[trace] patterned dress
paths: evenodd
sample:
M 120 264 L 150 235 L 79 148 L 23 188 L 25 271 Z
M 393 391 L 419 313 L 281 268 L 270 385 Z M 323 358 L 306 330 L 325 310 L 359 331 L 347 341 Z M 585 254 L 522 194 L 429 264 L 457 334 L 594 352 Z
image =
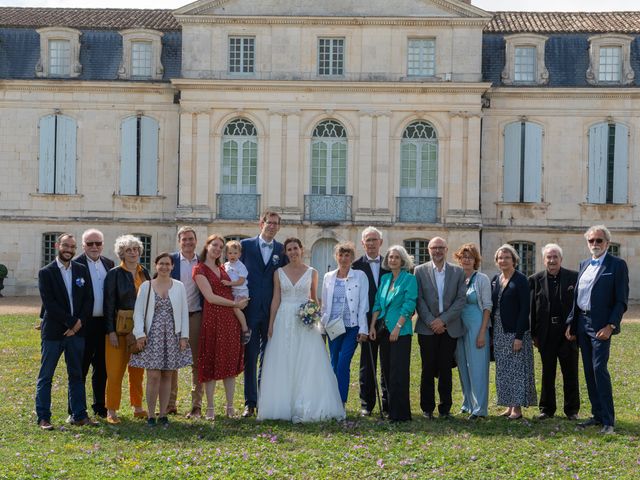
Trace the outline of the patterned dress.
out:
M 510 333 L 503 330 L 500 314 L 500 301 L 503 291 L 502 286 L 498 296 L 497 308 L 495 312 L 494 333 L 494 352 L 496 367 L 496 382 L 497 404 L 503 406 L 532 406 L 537 404 L 537 397 L 535 385 L 533 350 L 532 339 L 529 331 L 525 332 L 522 341 L 522 348 L 517 352 L 513 352 L 513 343 L 515 339 L 515 333 Z
M 131 355 L 130 366 L 156 370 L 174 370 L 188 366 L 192 364 L 192 355 L 189 347 L 181 351 L 179 345 L 180 339 L 175 330 L 172 305 L 170 299 L 161 297 L 154 291 L 154 297 L 155 301 L 154 314 L 150 329 L 147 335 L 147 343 L 145 348 L 141 353 Z
M 244 368 L 244 348 L 241 344 L 241 326 L 234 313 L 233 308 L 212 304 L 204 300 L 203 305 L 203 311 L 199 343 L 198 368 L 198 377 L 200 383 L 234 377 L 241 373 Z M 220 266 L 220 278 L 203 262 L 193 268 L 193 276 L 202 275 L 208 280 L 214 294 L 233 301 L 233 297 L 231 287 L 225 286 L 220 281 L 230 279 L 223 266 Z

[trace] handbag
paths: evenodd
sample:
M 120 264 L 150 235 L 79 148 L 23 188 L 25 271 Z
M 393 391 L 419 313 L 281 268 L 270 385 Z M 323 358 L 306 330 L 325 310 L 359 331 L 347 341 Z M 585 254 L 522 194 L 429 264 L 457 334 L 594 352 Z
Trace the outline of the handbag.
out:
M 144 347 L 140 347 L 135 336 L 131 330 L 126 336 L 126 344 L 127 352 L 131 354 L 136 354 L 141 353 L 144 349 Z M 146 337 L 146 330 L 145 328 L 146 324 L 147 312 L 150 296 L 151 288 L 151 282 L 149 282 L 148 294 L 146 300 L 144 313 L 143 320 L 143 330 Z
M 117 335 L 127 335 L 132 332 L 134 324 L 133 319 L 133 310 L 117 310 L 116 315 L 116 328 L 115 328 Z
M 332 340 L 338 337 L 346 332 L 346 328 L 341 314 L 340 316 L 336 318 L 332 321 L 326 325 L 324 327 L 326 333 L 329 337 Z

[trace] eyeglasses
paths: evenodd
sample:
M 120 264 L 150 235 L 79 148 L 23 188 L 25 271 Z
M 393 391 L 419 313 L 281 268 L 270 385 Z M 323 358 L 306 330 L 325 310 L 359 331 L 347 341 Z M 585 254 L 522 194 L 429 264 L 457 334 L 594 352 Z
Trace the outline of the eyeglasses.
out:
M 103 245 L 103 242 L 101 241 L 95 241 L 91 242 L 86 242 L 85 245 L 89 247 L 91 247 L 95 246 L 99 247 Z
M 587 240 L 589 244 L 595 244 L 593 243 L 600 244 L 604 243 L 605 240 L 602 238 L 591 238 Z
M 265 225 L 272 226 L 278 226 L 279 224 L 279 222 L 267 221 L 263 223 L 267 224 Z
M 444 250 L 448 247 L 442 246 L 431 246 L 433 247 L 428 247 L 430 251 L 431 250 Z

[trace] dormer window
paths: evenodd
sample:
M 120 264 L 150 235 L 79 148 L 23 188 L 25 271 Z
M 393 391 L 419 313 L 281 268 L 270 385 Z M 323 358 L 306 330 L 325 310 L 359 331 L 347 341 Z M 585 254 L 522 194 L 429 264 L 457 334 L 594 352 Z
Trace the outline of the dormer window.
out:
M 161 43 L 162 33 L 154 30 L 140 29 L 134 30 L 126 30 L 119 32 L 122 36 L 123 40 L 123 55 L 122 62 L 118 71 L 118 78 L 122 79 L 137 80 L 161 80 L 164 74 L 164 70 L 161 61 L 161 53 L 162 47 Z
M 547 37 L 539 35 L 529 34 L 518 34 L 505 37 L 506 45 L 506 60 L 505 67 L 502 73 L 502 80 L 505 85 L 543 85 L 548 83 L 549 77 L 548 69 L 547 71 L 544 58 L 545 52 L 545 45 Z
M 586 74 L 587 82 L 593 85 L 627 85 L 633 83 L 635 75 L 630 63 L 630 47 L 633 37 L 624 35 L 610 34 L 593 36 L 589 38 L 590 46 L 590 65 Z
M 81 32 L 77 30 L 68 28 L 58 28 L 50 27 L 37 30 L 40 36 L 40 58 L 36 68 L 36 76 L 48 78 L 74 78 L 79 76 L 82 72 L 82 68 L 79 62 L 79 58 L 80 44 L 79 40 Z

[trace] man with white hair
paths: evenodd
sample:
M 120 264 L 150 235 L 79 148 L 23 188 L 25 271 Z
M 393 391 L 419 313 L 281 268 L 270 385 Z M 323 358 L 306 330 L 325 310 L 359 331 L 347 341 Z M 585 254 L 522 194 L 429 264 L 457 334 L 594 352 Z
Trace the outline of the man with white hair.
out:
M 563 253 L 561 247 L 553 242 L 542 247 L 542 254 L 545 270 L 536 273 L 529 278 L 531 298 L 530 318 L 531 322 L 531 333 L 534 344 L 540 353 L 542 364 L 542 382 L 539 406 L 540 412 L 537 418 L 541 420 L 553 417 L 556 411 L 556 399 L 555 384 L 557 365 L 559 361 L 563 379 L 564 405 L 564 414 L 571 420 L 576 420 L 580 405 L 578 378 L 578 348 L 575 340 L 568 340 L 564 334 L 566 321 L 572 309 L 578 272 L 562 267 Z

